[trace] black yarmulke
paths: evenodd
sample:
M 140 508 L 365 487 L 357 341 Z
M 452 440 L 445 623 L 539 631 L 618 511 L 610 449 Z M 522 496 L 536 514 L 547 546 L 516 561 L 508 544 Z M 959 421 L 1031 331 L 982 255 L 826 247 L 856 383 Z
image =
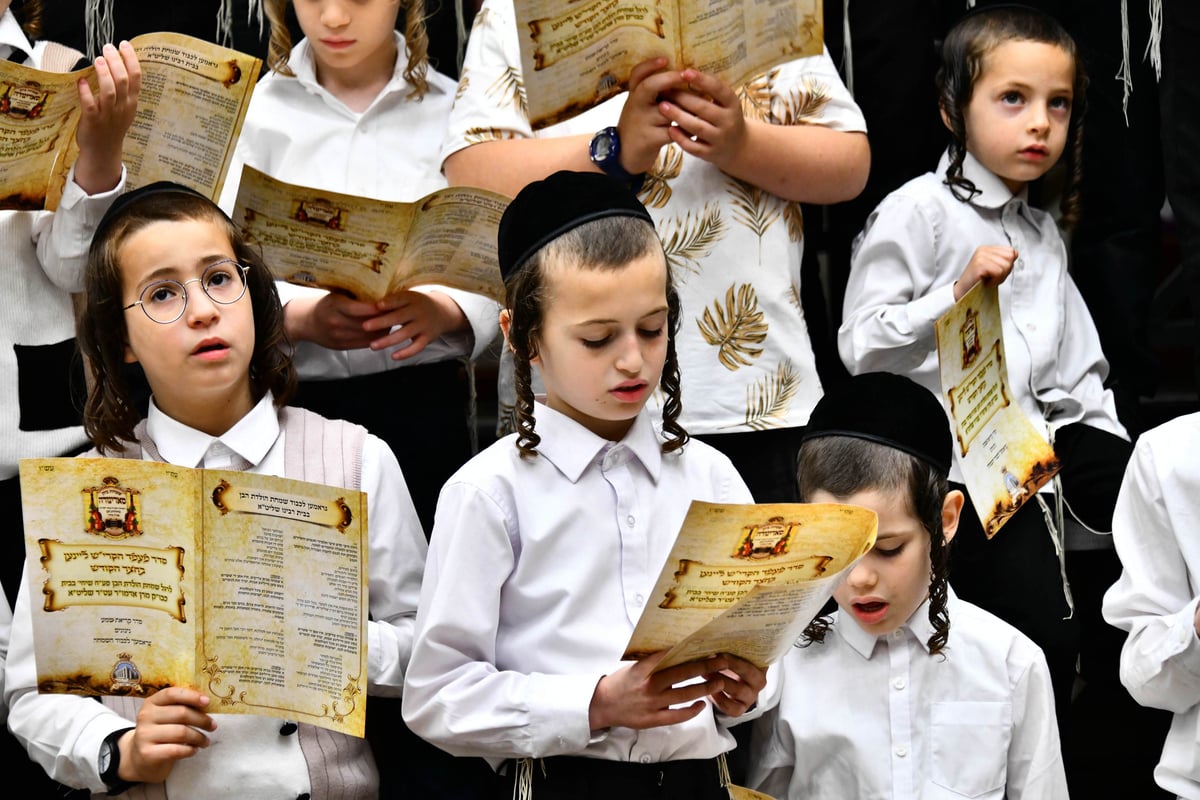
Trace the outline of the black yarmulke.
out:
M 118 196 L 109 207 L 97 225 L 93 241 L 98 241 L 103 231 L 117 219 L 123 211 L 134 203 L 148 196 L 167 193 L 181 193 L 195 196 L 211 202 L 209 198 L 189 186 L 169 181 L 159 181 L 130 190 Z M 214 208 L 219 208 L 214 204 Z
M 653 225 L 651 217 L 626 184 L 603 173 L 559 171 L 542 180 L 531 183 L 524 187 L 507 207 L 499 224 L 498 235 L 498 258 L 501 275 L 506 279 L 517 270 L 538 250 L 559 236 L 590 221 L 610 216 L 628 216 L 640 218 Z
M 874 372 L 854 376 L 823 396 L 812 412 L 801 441 L 828 436 L 847 436 L 872 441 L 901 450 L 925 461 L 947 475 L 951 465 L 953 444 L 949 421 L 941 403 L 929 390 L 906 377 L 886 372 Z

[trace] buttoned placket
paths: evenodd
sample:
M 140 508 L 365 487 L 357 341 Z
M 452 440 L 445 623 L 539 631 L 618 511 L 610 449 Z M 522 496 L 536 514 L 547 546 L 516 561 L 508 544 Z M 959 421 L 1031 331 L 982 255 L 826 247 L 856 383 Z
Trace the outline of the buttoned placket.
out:
M 642 592 L 648 580 L 647 540 L 643 532 L 644 523 L 638 501 L 633 471 L 636 467 L 633 454 L 627 446 L 621 443 L 608 443 L 602 452 L 600 467 L 602 473 L 615 493 L 615 522 L 620 538 L 620 568 L 622 592 L 627 618 L 635 625 L 643 610 L 646 599 Z M 630 751 L 630 759 L 649 764 L 657 758 L 645 745 L 652 747 L 656 739 L 652 730 L 645 735 L 638 731 Z
M 891 633 L 884 643 L 887 648 L 889 665 L 888 700 L 891 738 L 892 796 L 895 800 L 903 800 L 914 797 L 913 766 L 914 761 L 911 709 L 911 682 L 909 648 L 902 628 Z

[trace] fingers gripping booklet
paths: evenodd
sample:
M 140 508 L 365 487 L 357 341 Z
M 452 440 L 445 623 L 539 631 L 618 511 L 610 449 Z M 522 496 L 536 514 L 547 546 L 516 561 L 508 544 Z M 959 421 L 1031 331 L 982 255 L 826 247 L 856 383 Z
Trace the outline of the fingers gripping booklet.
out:
M 35 654 L 39 692 L 144 697 L 169 686 L 191 686 L 209 695 L 211 712 L 257 714 L 301 721 L 361 737 L 364 731 L 367 676 L 367 498 L 363 492 L 238 471 L 188 469 L 165 463 L 119 458 L 22 459 L 20 473 Z
M 165 179 L 188 185 L 215 201 L 220 194 L 261 66 L 261 59 L 182 34 L 161 32 L 141 35 L 131 39 L 143 74 L 137 112 L 122 144 L 127 190 Z M 44 71 L 0 60 L 0 209 L 54 210 L 60 201 L 70 169 L 79 153 L 76 136 L 81 113 L 77 82 L 84 78 L 96 90 L 95 67 L 64 74 Z
M 657 580 L 651 601 L 638 621 L 623 658 L 639 659 L 662 650 L 669 650 L 657 670 L 722 653 L 733 654 L 764 668 L 782 657 L 824 605 L 847 570 L 873 547 L 877 532 L 877 514 L 862 507 L 834 504 L 718 504 L 693 501 L 671 552 Z

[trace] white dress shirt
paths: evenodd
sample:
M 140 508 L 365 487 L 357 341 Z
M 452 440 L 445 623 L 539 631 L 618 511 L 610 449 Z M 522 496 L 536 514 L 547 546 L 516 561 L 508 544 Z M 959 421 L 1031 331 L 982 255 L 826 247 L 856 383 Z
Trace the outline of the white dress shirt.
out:
M 682 374 L 683 412 L 679 422 L 694 435 L 804 426 L 822 392 L 800 299 L 800 269 L 804 245 L 800 206 L 731 178 L 709 162 L 687 154 L 674 144 L 663 147 L 640 195 L 664 243 L 683 309 L 676 345 Z M 617 124 L 627 95 L 621 94 L 573 118 L 534 132 L 516 92 L 521 72 L 518 32 L 511 0 L 484 0 L 469 39 L 443 157 L 483 140 L 545 138 L 592 133 Z M 762 105 L 747 110 L 748 117 L 824 126 L 837 131 L 865 132 L 865 119 L 842 82 L 830 57 L 826 53 L 785 63 L 754 81 L 749 91 Z M 501 401 L 513 403 L 509 360 L 502 354 Z M 649 404 L 655 410 L 664 399 L 657 391 Z M 766 108 L 778 118 L 765 117 Z
M 791 649 L 782 662 L 780 703 L 754 722 L 748 785 L 782 800 L 930 800 L 966 797 L 999 800 L 1065 800 L 1068 796 L 1048 670 L 1041 650 L 1020 632 L 989 613 L 951 594 L 948 607 L 951 624 L 949 643 L 941 655 L 931 655 L 926 644 L 932 632 L 926 600 L 904 626 L 884 637 L 874 637 L 838 611 L 824 642 Z
M 219 204 L 228 213 L 232 213 L 244 163 L 285 182 L 387 201 L 412 202 L 447 185 L 440 171 L 440 151 L 455 90 L 455 81 L 431 68 L 427 72 L 428 90 L 420 100 L 407 97 L 414 87 L 404 79 L 405 42 L 398 32 L 395 37 L 399 55 L 392 79 L 363 113 L 352 111 L 317 82 L 311 49 L 305 38 L 294 47 L 288 61 L 296 77 L 269 73 L 255 88 Z M 463 311 L 472 331 L 444 335 L 416 355 L 398 362 L 389 357 L 393 349 L 331 350 L 311 342 L 296 342 L 296 364 L 302 379 L 327 379 L 377 373 L 390 369 L 438 362 L 461 356 L 477 357 L 486 350 L 498 333 L 498 304 L 488 298 L 448 287 L 430 285 L 413 288 L 420 291 L 437 291 L 451 297 Z M 284 304 L 295 297 L 324 294 L 323 290 L 276 282 Z
M 707 710 L 685 723 L 640 731 L 624 728 L 590 731 L 589 705 L 599 678 L 621 666 L 623 650 L 644 608 L 692 499 L 720 502 L 751 502 L 749 491 L 726 457 L 700 442 L 690 442 L 681 453 L 663 454 L 648 411 L 643 410 L 622 442 L 608 442 L 566 416 L 537 403 L 535 428 L 542 438 L 536 459 L 521 459 L 513 435 L 500 440 L 465 464 L 447 483 L 440 496 L 419 607 L 416 642 L 405 688 L 403 714 L 414 732 L 453 754 L 484 756 L 496 767 L 506 758 L 576 755 L 613 760 L 651 762 L 715 757 L 735 746 L 724 719 Z M 760 708 L 771 704 L 770 687 L 759 695 Z
M 56 456 L 82 449 L 88 441 L 81 424 L 40 430 L 22 424 L 19 388 L 20 365 L 14 345 L 49 345 L 73 339 L 75 330 L 71 293 L 82 291 L 87 254 L 96 225 L 116 197 L 124 190 L 125 172 L 112 190 L 88 196 L 75 181 L 72 166 L 57 211 L 0 211 L 0 293 L 6 308 L 0 316 L 0 440 L 0 481 L 16 477 L 21 458 Z M 31 44 L 10 9 L 0 14 L 0 58 L 6 59 L 16 51 L 27 55 L 26 66 L 39 68 L 46 43 Z
M 368 692 L 374 694 L 399 695 L 411 647 L 426 542 L 394 454 L 378 439 L 368 433 L 362 451 L 361 490 L 368 494 L 369 552 Z M 22 585 L 14 613 L 13 635 L 6 670 L 5 698 L 10 707 L 9 726 L 54 780 L 101 793 L 105 788 L 99 777 L 98 755 L 101 742 L 110 732 L 132 726 L 132 722 L 91 698 L 37 693 L 28 579 Z M 166 782 L 167 796 L 179 798 L 293 798 L 309 789 L 308 769 L 296 736 L 280 736 L 280 719 L 249 715 L 217 715 L 217 730 L 209 734 L 211 745 L 190 758 L 178 760 Z M 187 427 L 164 414 L 151 402 L 146 430 L 165 461 L 191 468 L 228 468 L 236 455 L 251 461 L 251 473 L 283 475 L 285 437 L 269 392 L 246 416 L 220 438 Z M 140 790 L 136 786 L 128 796 L 137 797 Z
M 1113 522 L 1113 540 L 1124 571 L 1104 597 L 1103 612 L 1107 622 L 1129 633 L 1121 655 L 1121 681 L 1134 699 L 1143 705 L 1172 711 L 1175 715 L 1154 775 L 1158 785 L 1182 798 L 1200 800 L 1200 643 L 1193 623 L 1200 598 L 1200 454 L 1200 412 L 1177 417 L 1141 435 L 1135 445 L 1117 501 Z
M 1015 196 L 1001 180 L 968 154 L 962 170 L 981 192 L 968 202 L 959 201 L 943 182 L 949 159 L 944 155 L 937 171 L 915 178 L 886 197 L 870 216 L 855 244 L 838 341 L 840 355 L 852 374 L 881 370 L 907 375 L 942 399 L 934 323 L 954 305 L 953 287 L 978 247 L 988 245 L 1012 246 L 1019 254 L 1012 272 L 998 289 L 1009 384 L 1015 400 L 1037 430 L 1047 437 L 1063 425 L 1079 421 L 1128 439 L 1116 415 L 1113 394 L 1102 385 L 1108 370 L 1093 320 L 1068 271 L 1065 245 L 1052 215 L 1028 204 L 1026 190 Z M 963 481 L 956 452 L 950 479 Z

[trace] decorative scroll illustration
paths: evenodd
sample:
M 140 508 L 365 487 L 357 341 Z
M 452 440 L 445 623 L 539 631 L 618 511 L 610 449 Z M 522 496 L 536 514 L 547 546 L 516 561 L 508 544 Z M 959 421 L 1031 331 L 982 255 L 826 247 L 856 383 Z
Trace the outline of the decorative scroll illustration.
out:
M 993 537 L 1011 516 L 1056 474 L 1060 465 L 1046 437 L 1034 427 L 1021 408 L 1010 400 L 997 287 L 978 284 L 965 294 L 936 324 L 941 382 L 954 433 L 956 452 L 964 480 L 987 537 Z
M 670 650 L 657 669 L 726 651 L 762 666 L 778 661 L 824 604 L 841 575 L 875 544 L 877 515 L 865 508 L 834 504 L 718 504 L 694 501 L 656 584 L 652 601 L 643 613 L 626 648 L 625 658 L 641 658 L 658 651 Z
M 216 712 L 261 714 L 308 722 L 362 737 L 365 718 L 367 575 L 365 494 L 347 489 L 235 471 L 195 470 L 138 459 L 24 459 L 20 466 L 30 585 L 44 600 L 32 611 L 39 691 L 144 696 L 172 685 L 194 686 L 211 694 Z

